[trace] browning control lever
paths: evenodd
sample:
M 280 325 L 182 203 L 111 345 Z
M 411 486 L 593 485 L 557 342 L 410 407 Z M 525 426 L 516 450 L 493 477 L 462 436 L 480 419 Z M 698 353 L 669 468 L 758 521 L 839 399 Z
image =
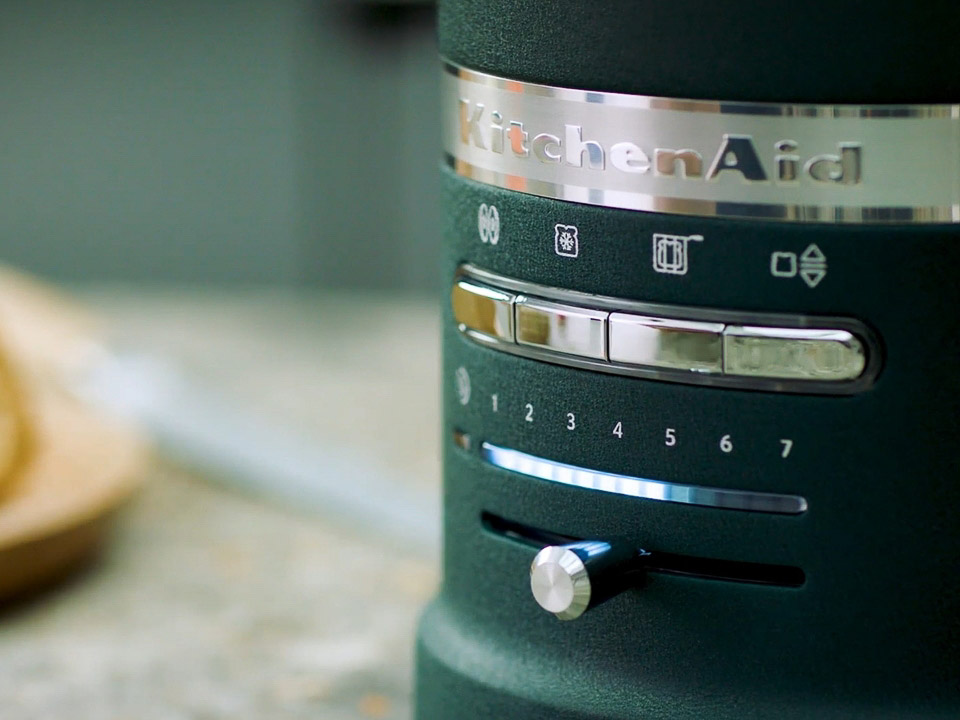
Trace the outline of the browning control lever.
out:
M 561 620 L 572 620 L 630 587 L 643 566 L 642 559 L 646 554 L 626 542 L 582 541 L 561 545 L 549 545 L 538 552 L 530 567 L 530 583 L 533 596 L 540 606 Z

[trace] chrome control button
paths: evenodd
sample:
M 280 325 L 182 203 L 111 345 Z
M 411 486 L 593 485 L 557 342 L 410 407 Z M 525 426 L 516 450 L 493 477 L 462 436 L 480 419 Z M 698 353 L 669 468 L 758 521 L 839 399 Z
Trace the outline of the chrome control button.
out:
M 500 290 L 487 287 L 464 280 L 460 280 L 454 284 L 451 297 L 454 318 L 463 331 L 479 334 L 508 342 L 514 342 L 514 315 L 513 311 L 514 295 Z
M 846 330 L 828 329 L 807 329 L 743 326 L 728 326 L 724 332 L 724 371 L 726 375 L 783 379 L 816 380 L 836 382 L 854 380 L 864 372 L 867 360 L 864 345 L 856 336 Z
M 606 341 L 606 320 L 609 313 L 521 296 L 516 299 L 516 336 L 519 344 L 595 359 L 605 360 L 607 356 Z
M 725 326 L 720 323 L 695 322 L 622 313 L 612 313 L 609 318 L 609 359 L 614 362 L 706 373 L 720 373 L 723 368 L 723 347 L 722 334 Z

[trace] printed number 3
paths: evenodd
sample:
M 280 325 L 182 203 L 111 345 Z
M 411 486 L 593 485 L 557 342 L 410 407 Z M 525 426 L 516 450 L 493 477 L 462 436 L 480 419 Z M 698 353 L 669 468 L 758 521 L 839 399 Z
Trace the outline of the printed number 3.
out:
M 567 429 L 571 431 L 576 429 L 576 419 L 574 413 L 567 413 Z

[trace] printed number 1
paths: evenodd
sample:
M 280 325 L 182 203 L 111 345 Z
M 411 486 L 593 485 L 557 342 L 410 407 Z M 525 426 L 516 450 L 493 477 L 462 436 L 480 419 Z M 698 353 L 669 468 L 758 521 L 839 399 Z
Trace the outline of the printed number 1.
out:
M 783 446 L 781 454 L 781 458 L 786 458 L 790 455 L 793 445 L 793 439 L 781 439 L 780 441 Z
M 498 394 L 493 394 L 491 395 L 492 407 L 492 411 L 494 412 L 498 412 Z

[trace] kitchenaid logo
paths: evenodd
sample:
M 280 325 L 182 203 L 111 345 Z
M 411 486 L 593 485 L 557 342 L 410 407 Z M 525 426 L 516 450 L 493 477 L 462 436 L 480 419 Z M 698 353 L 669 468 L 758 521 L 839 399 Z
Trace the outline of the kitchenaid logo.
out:
M 459 137 L 462 144 L 492 153 L 530 159 L 543 164 L 604 171 L 609 168 L 628 174 L 710 181 L 724 173 L 737 174 L 750 183 L 774 181 L 778 183 L 798 183 L 803 178 L 833 185 L 857 185 L 861 184 L 862 148 L 858 142 L 838 142 L 836 153 L 819 154 L 805 159 L 799 154 L 799 143 L 787 138 L 773 143 L 772 164 L 765 165 L 752 137 L 746 134 L 725 133 L 709 148 L 644 148 L 634 142 L 625 140 L 607 145 L 593 139 L 585 139 L 582 125 L 565 124 L 562 135 L 543 132 L 535 134 L 520 120 L 506 120 L 499 111 L 486 111 L 485 105 L 461 98 L 459 102 Z

